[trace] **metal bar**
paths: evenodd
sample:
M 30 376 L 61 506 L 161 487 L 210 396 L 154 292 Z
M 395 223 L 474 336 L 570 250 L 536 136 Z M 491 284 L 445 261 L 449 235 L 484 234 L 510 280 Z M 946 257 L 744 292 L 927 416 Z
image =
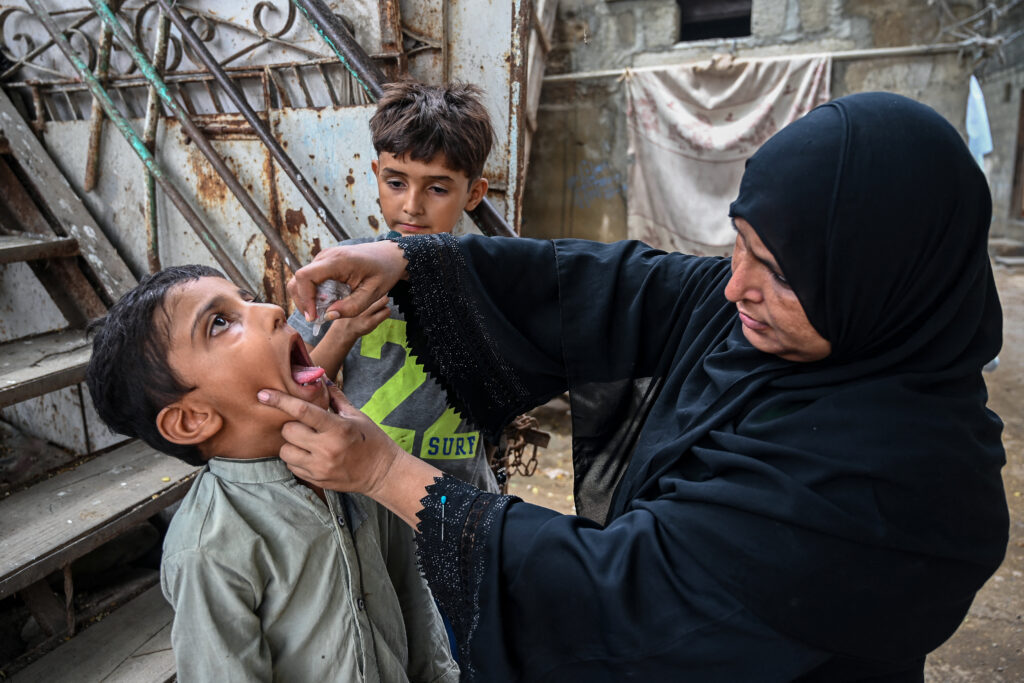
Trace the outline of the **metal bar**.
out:
M 203 243 L 231 279 L 240 286 L 244 286 L 250 291 L 257 292 L 230 259 L 216 238 L 203 223 L 200 218 L 158 166 L 154 158 L 129 123 L 114 106 L 109 96 L 95 78 L 81 58 L 75 53 L 47 10 L 42 6 L 40 0 L 27 0 L 28 4 L 54 41 L 85 82 L 89 84 L 92 94 L 100 100 L 107 115 L 125 137 L 142 161 L 148 171 L 157 179 L 164 191 L 198 235 Z
M 316 66 L 322 78 L 330 99 L 333 106 L 338 107 L 340 104 L 338 97 L 327 73 L 322 64 L 317 64 Z
M 292 70 L 303 94 L 306 108 L 313 108 L 314 104 L 309 90 L 300 69 L 293 66 Z
M 278 100 L 279 108 L 293 108 L 291 98 L 283 83 L 276 72 L 268 66 L 265 70 L 270 81 L 274 86 L 278 94 Z
M 211 82 L 207 80 L 208 81 L 202 81 L 214 107 L 215 113 L 220 114 L 224 113 L 224 110 L 216 93 L 216 90 L 212 87 Z
M 104 118 L 102 107 L 98 99 L 93 97 L 90 116 L 90 132 L 83 189 L 86 192 L 91 192 L 95 187 L 97 180 L 100 148 Z M 108 28 L 104 28 L 101 38 L 96 73 L 96 77 L 101 85 L 105 85 L 109 69 L 112 38 L 112 31 Z
M 34 117 L 32 122 L 32 126 L 36 133 L 41 135 L 45 128 L 45 124 L 47 113 L 40 88 L 32 85 L 31 90 L 34 113 Z
M 166 106 L 179 121 L 188 135 L 207 158 L 216 171 L 263 233 L 274 250 L 278 253 L 293 272 L 299 269 L 302 265 L 284 242 L 279 232 L 275 229 L 244 188 L 203 133 L 171 95 L 166 84 L 141 50 L 135 45 L 127 31 L 123 28 L 103 0 L 89 0 L 106 25 L 112 29 L 118 41 L 130 55 L 155 88 Z
M 70 563 L 63 566 L 63 579 L 65 599 L 66 635 L 69 637 L 74 635 L 76 623 L 74 605 L 74 587 L 71 564 Z
M 979 46 L 978 41 L 966 40 L 956 43 L 946 43 L 922 46 L 911 46 L 863 49 L 832 52 L 776 55 L 764 56 L 736 56 L 736 60 L 750 60 L 767 61 L 781 59 L 820 57 L 829 56 L 834 61 L 845 61 L 865 59 L 878 59 L 907 56 L 923 56 L 947 53 Z M 548 75 L 543 78 L 543 82 L 571 82 L 585 80 L 622 77 L 628 72 L 632 73 L 661 70 L 674 67 L 700 63 L 707 59 L 694 59 L 689 61 L 624 69 L 613 69 Z
M 28 53 L 22 57 L 2 73 L 0 73 L 0 80 L 2 80 L 24 65 L 33 66 L 28 64 L 30 60 L 49 49 L 55 42 L 51 39 Z M 95 15 L 90 13 L 74 22 L 67 30 L 70 31 L 79 28 L 93 19 Z
M 30 234 L 12 235 L 0 234 L 0 264 L 71 257 L 79 253 L 78 241 L 74 238 L 68 237 L 60 237 L 46 238 Z
M 317 215 L 336 239 L 343 240 L 350 237 L 306 180 L 268 128 L 253 109 L 237 85 L 232 81 L 196 34 L 169 0 L 158 0 L 159 4 L 197 55 L 237 107 L 277 162 L 289 177 L 303 196 L 314 209 Z
M 146 201 L 145 208 L 145 220 L 147 231 L 147 262 L 151 274 L 161 270 L 161 262 L 159 252 L 159 240 L 156 183 L 151 173 L 146 173 L 145 180 Z M 144 144 L 155 154 L 155 142 L 158 122 L 160 117 L 160 98 L 156 88 L 152 83 L 148 89 L 147 110 L 143 139 Z M 170 21 L 162 11 L 158 11 L 158 19 L 153 60 L 153 64 L 158 73 L 165 69 L 170 32 Z
M 292 0 L 310 22 L 315 30 L 333 50 L 341 62 L 372 100 L 376 101 L 383 92 L 381 85 L 385 82 L 384 74 L 371 59 L 337 17 L 322 0 Z M 488 200 L 485 197 L 469 215 L 484 234 L 499 236 L 516 236 L 516 234 Z M 168 0 L 159 0 L 162 4 Z
M 35 80 L 12 81 L 4 84 L 4 88 L 21 88 L 42 87 L 47 93 L 54 93 L 66 90 L 72 92 L 87 90 L 87 86 L 76 79 L 42 83 Z M 206 71 L 180 71 L 164 75 L 164 80 L 168 83 L 188 83 L 215 80 L 215 77 Z M 325 57 L 315 59 L 267 64 L 272 68 L 279 69 L 295 67 L 311 67 L 327 65 L 336 65 L 338 61 L 336 57 Z M 113 88 L 146 87 L 148 84 L 144 76 L 122 76 L 110 76 L 106 85 Z M 259 78 L 262 73 L 263 65 L 258 66 L 239 66 L 223 67 L 224 72 L 236 78 Z M 374 59 L 387 57 L 385 55 L 370 55 Z
M 379 99 L 382 93 L 381 84 L 387 81 L 383 73 L 360 46 L 338 18 L 322 0 L 292 0 L 316 31 L 335 53 L 342 64 L 351 74 L 356 81 L 370 96 L 372 101 Z
M 450 81 L 450 57 L 449 53 L 450 15 L 448 0 L 441 0 L 441 28 L 442 32 L 441 45 L 442 76 L 445 82 Z

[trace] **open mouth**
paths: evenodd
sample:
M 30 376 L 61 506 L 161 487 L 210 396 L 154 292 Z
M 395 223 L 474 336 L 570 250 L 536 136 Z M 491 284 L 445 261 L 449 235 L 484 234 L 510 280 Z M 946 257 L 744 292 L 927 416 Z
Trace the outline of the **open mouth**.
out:
M 289 357 L 290 361 L 292 379 L 301 386 L 308 386 L 318 382 L 325 373 L 324 369 L 314 365 L 300 335 L 296 334 L 292 338 Z

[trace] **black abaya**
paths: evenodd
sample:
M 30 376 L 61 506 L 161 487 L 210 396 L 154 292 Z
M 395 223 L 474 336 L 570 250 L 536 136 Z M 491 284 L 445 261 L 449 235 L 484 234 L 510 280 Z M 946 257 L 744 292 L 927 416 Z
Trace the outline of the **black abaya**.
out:
M 464 667 L 479 680 L 803 680 L 919 680 L 923 658 L 957 628 L 977 590 L 1003 559 L 1008 521 L 999 471 L 1004 461 L 998 418 L 988 410 L 980 367 L 998 351 L 1001 317 L 985 249 L 990 208 L 986 182 L 954 130 L 932 110 L 904 98 L 880 93 L 851 96 L 818 108 L 774 137 L 752 158 L 732 213 L 748 220 L 779 262 L 815 328 L 834 345 L 830 357 L 815 363 L 790 363 L 751 347 L 724 292 L 729 261 L 661 253 L 639 244 L 431 237 L 399 240 L 409 260 L 409 283 L 393 292 L 409 314 L 412 347 L 469 418 L 493 433 L 514 416 L 560 392 L 620 394 L 618 402 L 572 404 L 596 412 L 626 403 L 642 406 L 634 437 L 623 439 L 601 483 L 616 486 L 604 523 L 557 513 L 445 479 L 430 487 L 420 523 L 421 563 L 432 588 L 456 628 Z M 594 431 L 594 414 L 573 414 L 574 422 Z M 641 386 L 642 401 L 621 399 Z

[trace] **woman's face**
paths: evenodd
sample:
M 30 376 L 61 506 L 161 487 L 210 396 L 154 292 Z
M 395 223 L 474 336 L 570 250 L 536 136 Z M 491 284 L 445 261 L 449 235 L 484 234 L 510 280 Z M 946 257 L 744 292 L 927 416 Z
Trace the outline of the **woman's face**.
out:
M 725 291 L 726 298 L 736 304 L 745 337 L 755 348 L 791 361 L 808 362 L 824 359 L 831 353 L 831 344 L 820 335 L 810 323 L 795 293 L 789 285 L 771 253 L 747 221 L 738 217 L 733 220 L 737 235 L 732 257 L 732 274 Z

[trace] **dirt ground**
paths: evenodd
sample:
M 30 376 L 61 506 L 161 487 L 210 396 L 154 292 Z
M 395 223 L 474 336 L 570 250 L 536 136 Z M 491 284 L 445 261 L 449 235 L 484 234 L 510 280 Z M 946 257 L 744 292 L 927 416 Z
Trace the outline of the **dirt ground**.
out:
M 990 395 L 990 407 L 1003 419 L 1005 426 L 1003 437 L 1007 458 L 1003 476 L 1011 520 L 1010 538 L 1004 562 L 979 593 L 962 625 L 952 638 L 927 658 L 926 683 L 1024 683 L 1024 267 L 1011 268 L 996 266 L 995 273 L 1004 313 L 1004 340 L 999 365 L 994 372 L 986 374 Z M 509 482 L 509 491 L 528 501 L 570 514 L 574 512 L 572 490 L 571 431 L 566 404 L 558 399 L 535 412 L 541 427 L 552 435 L 550 446 L 538 452 L 538 468 L 532 477 L 512 475 Z

